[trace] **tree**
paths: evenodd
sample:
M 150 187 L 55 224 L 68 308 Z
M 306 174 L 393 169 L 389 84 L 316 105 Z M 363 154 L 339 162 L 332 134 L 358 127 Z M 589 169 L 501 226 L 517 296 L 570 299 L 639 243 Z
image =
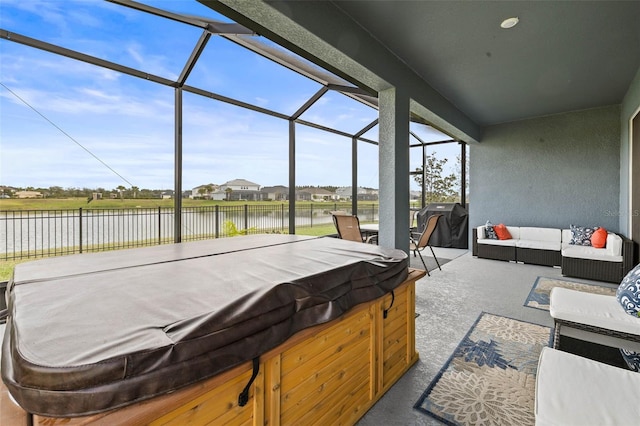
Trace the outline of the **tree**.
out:
M 425 160 L 426 168 L 424 175 L 425 179 L 425 204 L 436 202 L 449 202 L 455 200 L 456 196 L 456 175 L 452 173 L 443 177 L 444 170 L 444 166 L 449 159 L 436 159 L 435 152 L 426 156 Z M 421 187 L 423 178 L 422 167 L 416 168 L 417 174 L 414 175 L 414 179 Z
M 233 190 L 231 188 L 227 187 L 225 190 L 227 201 L 230 200 L 231 194 Z
M 48 192 L 49 192 L 49 196 L 55 198 L 63 198 L 64 196 L 64 191 L 62 187 L 58 186 L 50 186 Z
M 137 193 L 139 190 L 140 189 L 136 186 L 132 186 L 131 189 L 133 193 L 133 198 L 136 198 L 137 194 Z
M 122 185 L 120 185 L 116 188 L 120 194 L 121 201 L 123 198 L 123 191 L 127 189 Z
M 213 185 L 211 184 L 201 186 L 198 190 L 198 194 L 204 199 L 205 198 L 211 198 L 211 194 L 213 191 Z

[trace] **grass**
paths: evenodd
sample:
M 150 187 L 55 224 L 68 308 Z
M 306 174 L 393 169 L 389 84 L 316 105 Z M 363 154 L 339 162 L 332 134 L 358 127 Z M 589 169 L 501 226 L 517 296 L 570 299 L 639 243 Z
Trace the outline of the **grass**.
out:
M 0 261 L 0 282 L 4 281 L 8 281 L 10 279 L 14 269 L 15 265 L 28 261 L 30 259 L 21 259 L 23 260 Z

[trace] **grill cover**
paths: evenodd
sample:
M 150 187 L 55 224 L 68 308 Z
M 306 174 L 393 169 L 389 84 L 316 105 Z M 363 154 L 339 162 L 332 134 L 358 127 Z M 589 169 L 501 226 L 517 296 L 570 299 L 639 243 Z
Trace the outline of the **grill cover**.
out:
M 258 356 L 282 343 L 299 330 L 335 319 L 355 305 L 378 298 L 401 284 L 407 278 L 407 255 L 402 251 L 332 238 L 317 238 L 288 235 L 257 235 L 48 259 L 17 265 L 7 291 L 9 314 L 2 349 L 2 377 L 11 394 L 24 409 L 34 414 L 69 417 L 92 414 L 150 398 L 210 377 Z
M 429 241 L 431 246 L 437 247 L 468 248 L 468 212 L 461 204 L 455 203 L 432 203 L 417 213 L 417 219 L 418 231 L 422 232 L 426 224 L 427 218 L 438 213 L 445 215 L 439 220 L 436 228 Z

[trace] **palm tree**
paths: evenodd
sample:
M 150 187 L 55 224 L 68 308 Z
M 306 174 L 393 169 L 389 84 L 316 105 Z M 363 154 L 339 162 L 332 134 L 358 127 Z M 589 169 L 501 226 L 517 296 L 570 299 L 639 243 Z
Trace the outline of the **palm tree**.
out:
M 139 188 L 136 186 L 132 186 L 131 189 L 133 193 L 133 198 L 136 198 L 137 192 L 138 190 L 139 192 Z
M 225 190 L 227 201 L 231 200 L 230 199 L 231 194 L 233 190 L 229 187 L 228 186 Z
M 121 200 L 123 200 L 123 191 L 127 189 L 122 185 L 119 185 L 116 189 L 119 191 Z

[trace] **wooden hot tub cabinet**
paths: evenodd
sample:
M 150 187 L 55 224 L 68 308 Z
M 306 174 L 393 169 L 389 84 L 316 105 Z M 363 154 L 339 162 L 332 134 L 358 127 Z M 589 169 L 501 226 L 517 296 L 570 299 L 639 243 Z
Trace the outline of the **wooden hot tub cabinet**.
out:
M 415 348 L 415 281 L 425 276 L 425 271 L 411 270 L 407 280 L 393 291 L 393 305 L 391 293 L 372 301 L 358 305 L 342 316 L 330 322 L 300 331 L 282 344 L 261 356 L 258 374 L 250 388 L 249 401 L 243 408 L 238 405 L 238 396 L 250 380 L 252 373 L 252 363 L 248 362 L 207 380 L 159 397 L 122 408 L 90 416 L 71 418 L 57 418 L 33 416 L 33 425 L 112 425 L 116 424 L 145 425 L 225 424 L 240 425 L 353 424 L 365 414 L 382 396 L 419 358 Z M 2 388 L 2 425 L 6 419 L 26 418 L 23 411 L 9 401 L 6 389 Z

